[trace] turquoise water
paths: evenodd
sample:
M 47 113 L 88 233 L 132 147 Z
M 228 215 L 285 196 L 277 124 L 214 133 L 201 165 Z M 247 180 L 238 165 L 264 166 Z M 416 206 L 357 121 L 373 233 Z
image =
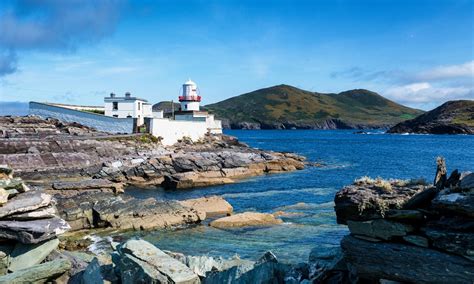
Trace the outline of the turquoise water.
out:
M 449 172 L 457 168 L 464 170 L 474 169 L 474 136 L 404 135 L 388 135 L 374 132 L 370 135 L 355 134 L 351 131 L 341 131 L 299 130 L 289 131 L 269 130 L 265 131 L 233 130 L 225 133 L 236 137 L 253 147 L 269 150 L 294 152 L 306 156 L 309 161 L 325 163 L 324 167 L 308 167 L 303 170 L 290 173 L 267 175 L 250 179 L 234 184 L 189 190 L 165 191 L 161 188 L 151 189 L 128 189 L 128 193 L 140 198 L 154 197 L 158 199 L 184 199 L 212 195 L 221 195 L 232 204 L 236 212 L 252 211 L 265 212 L 283 211 L 292 214 L 283 218 L 283 225 L 266 228 L 231 230 L 221 230 L 208 227 L 207 223 L 184 229 L 125 233 L 114 237 L 119 239 L 138 235 L 164 249 L 195 255 L 205 254 L 228 257 L 238 254 L 243 258 L 255 259 L 268 250 L 272 250 L 281 261 L 292 263 L 306 261 L 310 250 L 315 247 L 322 249 L 338 245 L 340 240 L 347 232 L 346 226 L 336 225 L 333 200 L 336 191 L 360 176 L 367 176 L 390 178 L 416 178 L 423 177 L 431 182 L 435 171 L 435 159 L 439 154 L 446 158 Z

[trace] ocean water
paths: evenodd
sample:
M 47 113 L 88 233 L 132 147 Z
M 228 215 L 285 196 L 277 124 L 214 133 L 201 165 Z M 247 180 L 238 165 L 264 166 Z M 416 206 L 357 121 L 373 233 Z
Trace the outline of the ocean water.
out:
M 222 230 L 209 227 L 208 222 L 188 228 L 139 232 L 118 233 L 111 237 L 119 241 L 134 236 L 139 236 L 153 243 L 160 248 L 192 255 L 204 255 L 230 257 L 236 254 L 243 258 L 256 259 L 266 251 L 271 249 L 282 262 L 295 263 L 307 261 L 310 250 L 314 248 L 323 250 L 338 245 L 342 237 L 348 233 L 346 226 L 336 224 L 333 203 L 334 196 L 337 191 L 357 178 L 363 176 L 390 178 L 426 178 L 430 183 L 434 176 L 436 166 L 435 159 L 440 155 L 446 158 L 448 170 L 474 170 L 474 136 L 412 135 L 390 135 L 375 131 L 368 135 L 356 134 L 352 131 L 338 130 L 333 131 L 309 130 L 280 131 L 276 130 L 255 131 L 249 130 L 232 130 L 225 133 L 234 136 L 253 147 L 268 150 L 292 152 L 305 156 L 308 161 L 323 163 L 323 167 L 308 167 L 301 171 L 279 174 L 272 174 L 248 179 L 234 184 L 186 190 L 166 191 L 160 188 L 130 188 L 125 192 L 139 198 L 183 199 L 214 195 L 222 196 L 233 205 L 235 212 L 253 211 L 266 212 L 284 211 L 289 215 L 282 217 L 284 224 L 265 228 Z

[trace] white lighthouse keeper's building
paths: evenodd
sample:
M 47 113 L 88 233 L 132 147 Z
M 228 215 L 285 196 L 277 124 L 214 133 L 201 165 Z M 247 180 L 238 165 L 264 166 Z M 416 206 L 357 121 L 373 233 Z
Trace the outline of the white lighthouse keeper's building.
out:
M 196 83 L 189 79 L 189 80 L 184 83 L 182 87 L 182 94 L 183 95 L 179 96 L 179 101 L 181 105 L 181 111 L 199 111 L 200 109 L 200 104 L 201 98 L 198 94 L 198 91 Z

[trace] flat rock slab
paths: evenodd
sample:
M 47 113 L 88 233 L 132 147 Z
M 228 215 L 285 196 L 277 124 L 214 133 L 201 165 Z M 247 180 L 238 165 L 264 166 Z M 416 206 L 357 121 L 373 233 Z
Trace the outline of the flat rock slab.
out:
M 46 219 L 25 221 L 0 221 L 0 238 L 10 239 L 18 241 L 25 244 L 33 244 L 41 242 L 45 240 L 51 239 L 65 232 L 70 229 L 70 227 L 67 222 L 59 218 Z
M 413 231 L 415 229 L 409 225 L 386 220 L 382 219 L 377 219 L 375 220 L 365 221 L 361 222 L 355 221 L 347 221 L 348 227 L 351 233 L 356 235 L 360 235 L 367 236 L 371 238 L 376 238 L 384 240 L 389 240 L 394 237 L 398 237 L 405 236 L 409 232 Z
M 16 196 L 11 199 L 5 204 L 0 208 L 0 218 L 17 213 L 21 213 L 35 210 L 50 205 L 52 199 L 51 195 L 45 193 L 40 191 L 29 191 L 24 193 L 23 193 Z
M 275 218 L 275 216 L 271 214 L 264 213 L 248 212 L 244 212 L 246 213 L 241 213 L 226 217 L 220 218 L 211 222 L 210 226 L 217 228 L 234 228 L 238 227 L 261 226 L 267 226 L 280 224 L 283 222 L 281 219 Z
M 11 254 L 10 259 L 11 260 L 9 268 L 10 271 L 15 271 L 28 268 L 38 264 L 42 262 L 53 250 L 57 248 L 59 244 L 59 240 L 57 238 L 40 243 L 36 244 L 25 244 L 17 243 L 17 244 Z
M 17 221 L 30 220 L 43 219 L 52 218 L 56 217 L 58 213 L 55 207 L 51 205 L 46 207 L 40 208 L 34 211 L 19 213 L 7 216 L 2 219 L 7 220 L 13 220 Z
M 52 280 L 60 276 L 71 269 L 71 264 L 69 261 L 61 259 L 43 263 L 30 267 L 26 269 L 19 270 L 14 272 L 0 277 L 0 284 L 4 284 L 37 283 L 44 283 L 48 281 Z
M 57 182 L 53 183 L 52 187 L 56 190 L 84 190 L 91 189 L 112 188 L 110 189 L 122 188 L 122 184 L 118 183 L 115 183 L 105 179 L 86 179 L 88 180 L 74 181 L 65 181 Z
M 189 284 L 200 283 L 199 277 L 188 267 L 179 261 L 171 257 L 153 245 L 143 240 L 130 240 L 118 246 L 117 250 L 121 257 L 122 258 L 127 258 L 130 260 L 139 260 L 135 265 L 140 265 L 140 262 L 145 263 L 149 275 L 153 278 L 160 278 L 160 274 L 170 281 L 169 282 L 174 283 Z M 120 274 L 128 276 L 136 269 L 131 265 L 128 267 L 122 265 Z M 135 279 L 135 281 L 139 281 L 141 279 Z
M 354 267 L 359 277 L 366 279 L 377 281 L 381 279 L 412 283 L 471 283 L 474 278 L 474 262 L 468 260 L 463 257 L 441 252 L 431 249 L 397 243 L 374 243 L 357 239 L 351 236 L 347 236 L 342 239 L 341 246 L 347 263 Z
M 209 197 L 204 197 L 195 199 L 191 199 L 180 201 L 178 202 L 183 206 L 192 208 L 198 211 L 205 212 L 207 217 L 220 215 L 224 215 L 231 214 L 234 208 L 223 198 L 218 196 L 211 196 Z

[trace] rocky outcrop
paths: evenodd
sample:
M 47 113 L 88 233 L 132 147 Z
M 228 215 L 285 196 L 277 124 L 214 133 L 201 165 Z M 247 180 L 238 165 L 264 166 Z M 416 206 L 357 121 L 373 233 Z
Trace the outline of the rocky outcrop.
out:
M 282 220 L 277 218 L 272 214 L 252 212 L 245 212 L 221 218 L 215 220 L 210 223 L 210 226 L 217 228 L 236 228 L 240 227 L 263 226 L 268 226 L 280 224 L 282 223 Z
M 110 193 L 98 191 L 94 192 L 89 191 L 80 193 L 72 197 L 65 197 L 61 194 L 57 194 L 59 213 L 71 226 L 73 230 L 97 228 L 104 228 L 129 229 L 142 230 L 156 228 L 163 228 L 180 225 L 197 223 L 206 218 L 206 213 L 182 205 L 174 201 L 158 201 L 152 198 L 143 200 L 124 195 L 117 195 Z
M 402 122 L 394 126 L 388 130 L 388 133 L 411 133 L 434 134 L 474 134 L 474 101 L 470 100 L 460 100 L 458 101 L 449 101 L 440 106 L 413 119 Z
M 191 208 L 200 212 L 205 212 L 207 218 L 208 217 L 223 215 L 230 215 L 233 211 L 233 207 L 226 200 L 219 196 L 212 196 L 208 197 L 205 197 L 180 201 L 178 202 L 183 206 Z
M 471 174 L 459 174 L 457 170 L 447 177 L 444 160 L 438 158 L 438 172 L 433 185 L 422 185 L 418 182 L 373 180 L 366 178 L 357 180 L 354 185 L 347 186 L 337 193 L 335 199 L 335 206 L 338 222 L 349 226 L 350 236 L 346 236 L 341 243 L 345 261 L 350 272 L 361 281 L 378 281 L 382 279 L 413 283 L 471 283 L 474 278 L 474 206 L 474 187 L 470 184 Z
M 0 119 L 0 128 L 4 134 L 0 139 L 0 164 L 7 164 L 14 168 L 21 177 L 46 188 L 66 191 L 74 189 L 82 190 L 99 189 L 120 191 L 123 184 L 142 184 L 161 185 L 170 188 L 184 188 L 229 183 L 238 179 L 268 173 L 292 171 L 304 168 L 304 158 L 293 154 L 278 153 L 253 149 L 231 137 L 223 135 L 211 135 L 194 142 L 185 139 L 173 146 L 165 147 L 150 135 L 112 135 L 85 128 L 84 136 L 77 131 L 64 130 L 72 128 L 81 130 L 80 125 L 68 126 L 53 120 L 44 120 L 34 117 Z
M 0 211 L 0 283 L 41 283 L 55 279 L 60 276 L 70 268 L 70 261 L 45 261 L 48 256 L 59 246 L 58 236 L 70 229 L 69 224 L 58 216 L 52 196 L 42 191 L 32 190 L 24 184 L 21 179 L 13 178 L 13 169 L 6 167 L 0 166 L 0 190 L 5 196 Z

